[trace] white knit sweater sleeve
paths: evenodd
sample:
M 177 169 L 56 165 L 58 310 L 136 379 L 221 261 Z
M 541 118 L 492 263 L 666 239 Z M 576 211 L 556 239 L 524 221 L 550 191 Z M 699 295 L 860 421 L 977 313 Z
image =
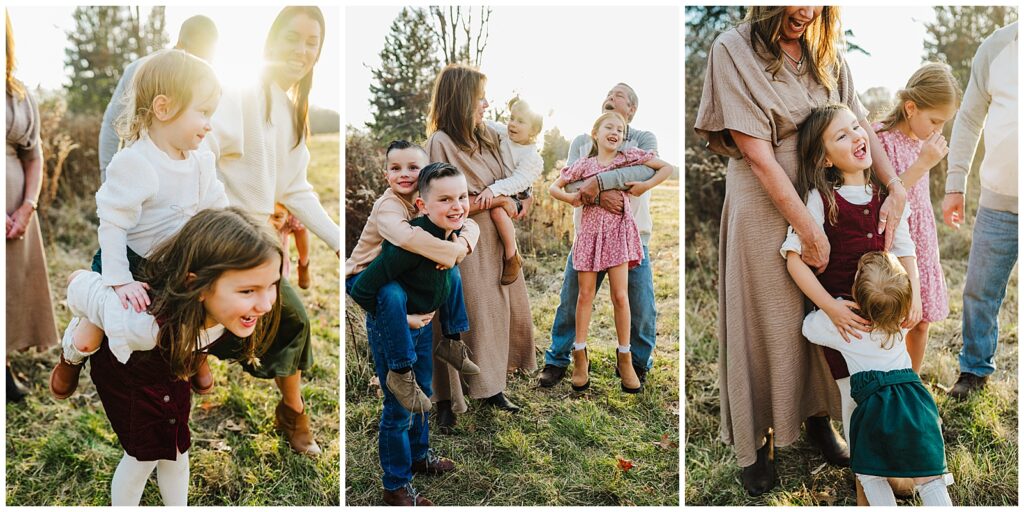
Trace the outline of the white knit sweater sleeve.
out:
M 209 151 L 202 151 L 197 155 L 200 169 L 201 194 L 199 201 L 198 209 L 201 210 L 209 208 L 223 208 L 229 206 L 229 202 L 225 190 L 223 183 L 218 179 L 216 171 L 216 160 L 213 152 Z
M 209 132 L 204 140 L 217 161 L 221 159 L 237 159 L 242 157 L 245 139 L 243 125 L 242 94 L 237 91 L 225 91 L 211 121 L 214 130 Z
M 133 281 L 127 257 L 127 235 L 129 230 L 136 226 L 142 213 L 142 205 L 148 199 L 156 195 L 158 187 L 158 179 L 153 168 L 139 152 L 126 148 L 114 156 L 107 168 L 107 179 L 96 193 L 97 213 L 99 220 L 98 234 L 103 272 L 103 282 L 109 286 L 122 285 Z
M 532 185 L 542 173 L 543 169 L 543 158 L 534 150 L 526 151 L 524 146 L 521 151 L 518 151 L 520 155 L 520 160 L 509 177 L 498 180 L 488 186 L 495 195 L 511 196 L 524 191 Z M 532 144 L 529 148 L 536 148 Z
M 305 151 L 305 158 L 297 158 L 293 159 L 294 166 L 290 169 L 279 169 L 278 172 L 288 172 L 292 173 L 290 180 L 285 180 L 283 190 L 279 191 L 278 200 L 309 229 L 326 243 L 335 252 L 340 251 L 340 228 L 331 218 L 320 202 L 319 198 L 307 178 L 307 169 L 309 161 L 309 153 Z M 301 148 L 296 148 L 293 153 L 298 153 Z

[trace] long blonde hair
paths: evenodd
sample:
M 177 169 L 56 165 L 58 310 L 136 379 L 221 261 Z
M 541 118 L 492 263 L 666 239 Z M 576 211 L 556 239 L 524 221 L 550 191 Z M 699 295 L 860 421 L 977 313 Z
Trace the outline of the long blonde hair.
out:
M 474 151 L 479 149 L 497 150 L 497 142 L 490 137 L 483 123 L 476 124 L 474 118 L 479 101 L 483 98 L 487 77 L 478 70 L 465 64 L 449 64 L 438 75 L 433 86 L 427 121 L 427 137 L 438 131 L 444 132 L 456 146 L 464 151 Z
M 277 238 L 265 224 L 256 223 L 241 209 L 231 207 L 223 209 L 208 209 L 199 212 L 184 225 L 179 232 L 159 245 L 144 265 L 142 280 L 150 285 L 152 301 L 149 312 L 162 322 L 157 335 L 157 346 L 168 360 L 171 370 L 176 376 L 185 379 L 197 372 L 201 357 L 197 341 L 205 325 L 207 313 L 199 297 L 205 291 L 211 291 L 224 271 L 252 269 L 264 264 L 276 254 L 283 263 L 284 253 Z M 256 362 L 272 343 L 280 321 L 280 287 L 271 311 L 261 317 L 254 332 L 242 341 L 240 357 L 249 362 Z
M 603 123 L 605 119 L 614 117 L 621 121 L 624 129 L 623 134 L 623 140 L 620 144 L 620 148 L 624 138 L 628 124 L 625 119 L 620 113 L 613 111 L 606 111 L 597 118 L 593 124 L 592 129 L 590 134 L 591 138 L 591 149 L 587 157 L 593 157 L 598 155 L 598 143 L 596 137 L 601 124 Z
M 886 336 L 881 345 L 882 349 L 890 349 L 896 341 L 902 339 L 901 325 L 909 313 L 913 296 L 912 286 L 907 271 L 892 253 L 876 251 L 864 254 L 859 261 L 852 291 L 853 299 L 857 303 L 861 317 L 872 323 L 874 332 L 881 332 Z
M 313 80 L 313 68 L 287 91 L 293 105 L 293 132 L 295 139 L 293 149 L 298 147 L 304 140 L 308 132 L 309 97 Z M 265 41 L 264 56 L 268 55 L 275 40 L 293 18 L 302 13 L 319 23 L 321 34 L 315 62 L 319 61 L 326 35 L 326 27 L 322 11 L 316 6 L 286 6 L 279 13 L 272 24 Z M 271 90 L 272 76 L 269 71 L 264 73 L 263 79 L 263 89 L 265 105 L 265 122 L 271 123 L 272 94 Z
M 882 120 L 883 130 L 888 131 L 907 120 L 905 103 L 912 100 L 919 109 L 932 109 L 948 106 L 959 107 L 961 96 L 961 89 L 949 65 L 930 61 L 917 70 L 910 78 L 905 87 L 897 92 L 895 105 Z
M 197 92 L 209 94 L 220 97 L 221 87 L 212 68 L 204 61 L 179 49 L 166 49 L 153 53 L 140 65 L 133 78 L 130 90 L 122 100 L 127 102 L 128 106 L 115 123 L 119 136 L 129 142 L 137 140 L 149 129 L 155 119 L 152 105 L 157 96 L 163 95 L 169 98 L 174 112 L 169 121 L 177 119 L 193 101 L 193 95 Z
M 826 199 L 825 206 L 827 221 L 833 225 L 837 222 L 838 210 L 834 194 L 828 193 L 844 184 L 842 172 L 834 166 L 826 167 L 825 162 L 827 157 L 824 139 L 824 132 L 835 117 L 841 111 L 851 111 L 845 104 L 831 103 L 823 106 L 814 108 L 798 129 L 798 146 L 799 164 L 796 188 L 801 198 L 806 201 L 811 190 L 822 192 Z M 878 180 L 872 166 L 864 170 L 866 186 L 874 185 L 876 193 L 884 194 L 885 188 Z
M 800 39 L 809 66 L 820 84 L 830 91 L 836 89 L 839 60 L 839 45 L 842 39 L 839 8 L 835 6 L 824 6 L 819 16 L 807 26 Z M 768 56 L 771 62 L 767 70 L 774 76 L 783 68 L 785 58 L 779 42 L 782 36 L 782 30 L 786 17 L 786 6 L 752 6 L 747 8 L 747 14 L 742 23 L 748 23 L 751 27 L 751 43 L 755 51 Z
M 8 94 L 19 100 L 24 100 L 26 92 L 23 84 L 15 78 L 13 72 L 15 68 L 15 47 L 11 22 L 9 14 L 5 8 L 6 28 L 6 89 Z

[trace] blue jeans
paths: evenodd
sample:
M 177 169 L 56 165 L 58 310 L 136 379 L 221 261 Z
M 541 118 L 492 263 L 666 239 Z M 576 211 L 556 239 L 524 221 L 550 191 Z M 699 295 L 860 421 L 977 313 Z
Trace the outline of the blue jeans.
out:
M 384 322 L 378 322 L 374 315 L 366 315 L 366 324 L 369 343 L 372 350 L 375 373 L 379 380 L 384 396 L 383 409 L 379 426 L 379 459 L 383 471 L 382 484 L 385 489 L 394 490 L 402 487 L 412 480 L 411 464 L 427 457 L 429 445 L 428 413 L 412 414 L 402 407 L 386 385 L 389 363 L 387 352 L 390 341 Z M 428 324 L 420 329 L 412 330 L 406 327 L 406 331 L 413 341 L 414 348 L 412 370 L 419 386 L 428 397 L 432 395 L 433 351 L 432 326 Z
M 375 324 L 382 335 L 381 340 L 384 356 L 388 368 L 395 370 L 412 366 L 416 360 L 414 341 L 407 323 L 407 294 L 400 284 L 393 281 L 388 283 L 378 291 L 376 315 L 367 314 L 367 323 L 373 315 Z M 448 336 L 469 331 L 469 323 L 465 308 L 460 271 L 457 266 L 452 268 L 449 274 L 451 289 L 448 297 L 438 313 L 440 319 L 443 335 Z M 350 293 L 358 274 L 349 277 L 346 281 L 346 290 Z
M 980 207 L 975 222 L 963 295 L 963 347 L 959 354 L 960 371 L 984 377 L 995 372 L 994 358 L 998 340 L 998 313 L 1004 297 L 1010 274 L 1017 260 L 1018 242 L 1017 214 Z
M 654 292 L 653 276 L 650 264 L 648 247 L 644 245 L 643 250 L 644 256 L 639 266 L 630 269 L 628 273 L 628 296 L 631 316 L 630 331 L 630 345 L 634 364 L 650 368 L 653 362 L 652 354 L 656 344 L 656 310 Z M 572 264 L 572 252 L 567 259 L 562 287 L 560 293 L 560 301 L 551 330 L 551 345 L 545 353 L 545 363 L 565 368 L 569 365 L 572 346 L 575 340 L 575 319 L 577 300 L 579 291 L 577 274 Z M 597 274 L 596 286 L 599 291 L 606 273 L 602 271 Z

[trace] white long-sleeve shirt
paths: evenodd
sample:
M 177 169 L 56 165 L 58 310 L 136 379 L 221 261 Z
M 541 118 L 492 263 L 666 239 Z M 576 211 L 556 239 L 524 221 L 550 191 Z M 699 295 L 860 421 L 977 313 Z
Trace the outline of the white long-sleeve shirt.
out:
M 505 178 L 497 180 L 488 186 L 494 195 L 513 196 L 526 190 L 537 180 L 543 171 L 543 160 L 539 153 L 536 144 L 525 145 L 516 143 L 510 139 L 506 125 L 489 120 L 485 122 L 498 133 L 500 141 L 500 150 L 504 159 L 513 164 L 512 174 Z
M 82 272 L 68 285 L 67 298 L 68 307 L 74 316 L 85 318 L 103 330 L 108 338 L 108 347 L 120 363 L 126 363 L 134 351 L 147 351 L 155 348 L 159 327 L 154 317 L 146 312 L 137 312 L 132 308 L 124 308 L 113 289 L 105 285 L 100 274 L 92 272 Z M 219 324 L 202 331 L 198 340 L 199 348 L 203 348 L 219 338 L 225 332 L 225 327 Z
M 126 247 L 143 256 L 148 256 L 156 245 L 178 232 L 189 219 L 202 209 L 227 207 L 228 201 L 223 184 L 217 179 L 213 153 L 205 150 L 189 151 L 185 160 L 174 160 L 145 136 L 116 154 L 107 167 L 107 179 L 96 193 L 97 212 L 100 222 L 98 230 L 104 281 L 109 286 L 121 285 L 133 281 L 128 262 Z
M 832 348 L 840 352 L 846 361 L 851 374 L 870 370 L 887 371 L 912 367 L 911 360 L 906 348 L 905 339 L 908 329 L 900 329 L 903 335 L 894 341 L 890 349 L 881 348 L 881 344 L 884 340 L 884 334 L 878 331 L 861 332 L 862 339 L 851 339 L 850 343 L 844 340 L 827 314 L 821 309 L 808 313 L 803 323 L 802 331 L 805 337 L 813 343 Z
M 894 242 L 890 252 L 897 257 L 916 257 L 916 249 L 913 241 L 910 236 L 908 223 L 905 215 L 902 215 L 896 230 Z M 859 205 L 866 205 L 872 200 L 871 190 L 861 185 L 844 185 L 837 190 L 838 194 L 844 199 L 852 204 Z M 809 212 L 818 225 L 825 226 L 825 207 L 820 194 L 813 188 L 808 195 L 806 206 Z M 790 250 L 802 255 L 802 246 L 800 238 L 792 226 L 788 227 L 786 238 L 780 250 L 783 259 L 787 258 L 787 254 Z
M 271 122 L 266 121 L 265 101 L 261 85 L 233 91 L 225 90 L 212 121 L 213 130 L 207 138 L 209 146 L 216 156 L 218 175 L 224 183 L 231 205 L 239 207 L 262 222 L 267 220 L 275 213 L 275 204 L 280 202 L 307 227 L 336 252 L 340 250 L 340 228 L 329 216 L 307 178 L 307 169 L 310 159 L 310 152 L 304 141 L 295 146 L 291 103 L 286 93 L 273 83 L 271 87 Z

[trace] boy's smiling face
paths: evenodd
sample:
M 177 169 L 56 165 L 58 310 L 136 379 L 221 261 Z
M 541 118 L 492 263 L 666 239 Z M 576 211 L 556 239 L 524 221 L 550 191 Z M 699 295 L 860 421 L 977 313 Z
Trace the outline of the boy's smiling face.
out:
M 426 215 L 432 223 L 448 232 L 461 229 L 468 215 L 469 207 L 468 185 L 465 176 L 461 175 L 451 176 L 435 179 L 430 182 L 426 192 L 421 194 L 416 200 L 416 204 L 420 212 Z
M 395 193 L 405 197 L 411 197 L 417 190 L 417 182 L 420 170 L 429 163 L 426 153 L 418 147 L 392 150 L 388 153 L 385 166 L 388 185 Z

